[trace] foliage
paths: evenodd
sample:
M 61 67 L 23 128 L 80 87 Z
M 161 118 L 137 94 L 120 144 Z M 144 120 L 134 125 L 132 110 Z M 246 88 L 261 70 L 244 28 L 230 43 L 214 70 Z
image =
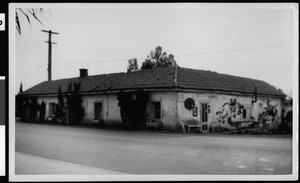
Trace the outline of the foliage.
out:
M 125 92 L 121 91 L 121 92 L 117 94 L 118 104 L 120 108 L 121 117 L 123 122 L 129 129 L 133 130 L 137 130 L 142 128 L 143 121 L 145 117 L 145 113 L 147 105 L 148 99 L 148 93 L 144 91 L 140 90 L 139 91 L 133 92 Z
M 149 56 L 149 54 L 143 63 L 142 62 L 141 70 L 150 69 L 155 68 L 155 61 L 152 60 Z
M 151 69 L 157 67 L 170 67 L 174 65 L 176 61 L 175 62 L 174 55 L 170 54 L 168 56 L 167 52 L 163 52 L 162 48 L 161 46 L 157 46 L 154 51 L 153 49 L 142 64 L 141 68 L 142 70 L 147 69 Z
M 21 15 L 25 16 L 29 24 L 31 25 L 32 18 L 34 20 L 37 20 L 40 24 L 44 25 L 43 24 L 39 17 L 38 18 L 38 13 L 42 14 L 44 13 L 44 9 L 42 8 L 28 8 L 24 9 L 20 8 L 17 8 L 15 12 L 16 18 L 15 16 L 16 28 L 18 34 L 21 35 L 22 32 L 21 29 L 20 15 Z
M 23 90 L 22 83 L 20 85 L 19 93 L 15 96 L 16 106 L 16 116 L 20 116 L 22 113 L 24 98 L 22 94 Z
M 293 113 L 292 115 L 293 112 L 292 111 L 288 111 L 285 118 L 284 119 L 285 123 L 284 123 L 286 128 L 286 132 L 290 134 L 292 133 L 292 129 L 293 121 L 292 123 L 293 117 Z
M 80 124 L 85 114 L 84 112 L 84 108 L 82 107 L 82 103 L 83 101 L 81 96 L 79 93 L 79 92 L 81 88 L 81 83 L 71 82 L 70 82 L 68 86 L 68 90 L 66 95 L 67 101 L 68 112 L 69 116 L 69 120 L 71 124 Z
M 24 121 L 28 121 L 33 122 L 37 121 L 37 116 L 39 109 L 40 111 L 40 106 L 37 102 L 37 98 L 36 97 L 33 97 L 29 98 L 23 98 L 22 101 L 22 108 L 21 112 L 23 112 L 19 115 L 21 115 L 21 120 Z
M 37 119 L 37 115 L 39 111 L 41 114 L 41 106 L 37 103 L 37 99 L 36 97 L 26 98 L 23 95 L 23 87 L 21 82 L 19 92 L 15 97 L 16 101 L 16 116 L 22 117 L 21 118 L 21 120 L 24 121 L 28 121 L 35 122 Z
M 65 105 L 64 98 L 63 94 L 61 90 L 61 88 L 60 86 L 58 90 L 58 94 L 57 98 L 58 102 L 56 105 L 56 109 L 55 114 L 56 119 L 60 120 L 64 120 L 63 119 L 65 116 L 66 114 L 66 110 L 65 112 L 66 108 Z
M 227 123 L 231 124 L 232 120 L 232 118 L 235 118 L 236 116 L 241 114 L 244 107 L 243 105 L 238 102 L 237 101 L 235 98 L 231 98 L 229 102 L 224 103 L 222 106 L 222 110 L 216 112 L 216 115 L 218 115 L 218 122 L 221 123 Z
M 16 105 L 16 109 L 15 113 L 16 111 L 16 116 L 20 116 L 22 114 L 23 104 L 23 99 L 22 95 L 18 94 L 15 96 Z
M 272 123 L 276 122 L 275 123 L 279 121 L 279 117 L 277 107 L 276 109 L 277 105 L 272 105 L 270 102 L 270 100 L 267 100 L 266 103 L 267 106 L 263 108 L 263 111 L 259 114 L 258 121 L 260 123 L 264 126 L 267 126 L 268 123 Z
M 127 117 L 130 113 L 130 107 L 128 107 L 131 103 L 131 95 L 133 94 L 125 92 L 121 91 L 121 92 L 117 94 L 118 104 L 118 105 L 120 108 L 120 112 L 123 124 L 127 124 L 129 120 L 129 117 Z
M 131 72 L 139 70 L 139 67 L 137 62 L 137 58 L 131 58 L 133 59 L 129 59 L 128 62 L 127 72 Z
M 19 90 L 19 94 L 23 93 L 23 86 L 21 82 Z
M 36 120 L 36 117 L 39 110 L 39 106 L 40 107 L 38 103 L 37 104 L 37 99 L 36 97 L 32 97 L 30 101 L 31 101 L 30 110 L 31 112 L 30 119 L 34 121 Z
M 217 123 L 219 124 L 215 123 L 212 123 L 209 127 L 209 131 L 212 132 L 220 133 L 225 132 L 232 130 L 234 130 L 237 128 L 230 125 L 227 123 L 228 124 L 224 123 Z
M 40 113 L 39 120 L 40 122 L 44 122 L 45 120 L 46 105 L 44 101 L 43 100 L 40 106 Z

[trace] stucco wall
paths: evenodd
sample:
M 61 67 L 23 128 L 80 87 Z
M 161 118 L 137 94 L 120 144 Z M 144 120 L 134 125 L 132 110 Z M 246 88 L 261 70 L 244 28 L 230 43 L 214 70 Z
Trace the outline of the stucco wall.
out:
M 279 116 L 281 112 L 281 99 L 275 98 L 258 97 L 258 100 L 252 106 L 253 97 L 232 95 L 222 94 L 202 93 L 182 92 L 178 92 L 178 120 L 183 122 L 192 120 L 200 122 L 200 103 L 208 103 L 210 106 L 210 112 L 208 115 L 208 124 L 217 121 L 217 117 L 216 112 L 222 109 L 222 105 L 227 102 L 229 102 L 231 98 L 235 98 L 240 103 L 246 107 L 251 108 L 251 112 L 250 116 L 257 120 L 259 115 L 263 110 L 266 105 L 266 100 L 269 99 L 271 104 L 276 106 Z M 192 110 L 185 109 L 184 102 L 187 98 L 193 98 L 195 101 L 195 105 L 198 109 L 198 116 L 193 116 Z
M 256 120 L 258 119 L 258 115 L 263 111 L 263 109 L 266 105 L 266 100 L 269 99 L 272 105 L 277 105 L 278 114 L 280 115 L 281 111 L 281 99 L 273 98 L 266 98 L 258 97 L 258 101 L 252 105 L 252 101 L 253 97 L 243 96 L 230 95 L 226 94 L 200 93 L 190 92 L 178 92 L 162 91 L 158 92 L 151 92 L 149 97 L 150 97 L 149 103 L 147 109 L 148 113 L 150 109 L 151 102 L 161 102 L 161 121 L 162 119 L 164 129 L 171 130 L 178 130 L 178 128 L 183 122 L 190 121 L 200 122 L 201 113 L 200 112 L 200 103 L 208 103 L 210 106 L 210 113 L 208 113 L 208 125 L 213 122 L 217 121 L 217 117 L 216 112 L 222 109 L 222 105 L 227 102 L 229 102 L 231 98 L 235 98 L 240 103 L 247 107 L 251 107 L 251 116 Z M 83 106 L 85 109 L 85 115 L 83 121 L 86 123 L 91 123 L 91 120 L 95 117 L 94 110 L 94 102 L 101 102 L 103 106 L 103 118 L 105 122 L 109 124 L 116 123 L 122 123 L 119 106 L 118 105 L 117 94 L 99 94 L 97 95 L 89 95 L 83 96 Z M 188 98 L 193 98 L 195 101 L 195 105 L 198 110 L 198 116 L 193 116 L 192 110 L 187 110 L 184 105 L 184 101 Z M 38 102 L 40 105 L 42 101 L 46 101 L 46 112 L 45 116 L 49 116 L 49 103 L 57 103 L 57 97 L 38 97 Z
M 91 120 L 94 119 L 95 115 L 94 109 L 95 103 L 102 103 L 102 110 L 103 108 L 102 116 L 105 123 L 120 123 L 122 122 L 120 114 L 120 110 L 118 106 L 117 94 L 106 94 L 98 95 L 100 94 L 96 95 L 87 95 L 82 97 L 83 101 L 83 105 L 85 109 L 85 114 L 84 119 L 83 119 L 85 123 L 91 123 Z
M 103 108 L 102 116 L 105 123 L 109 124 L 118 123 L 123 123 L 120 114 L 120 109 L 118 105 L 117 94 L 98 94 L 96 95 L 86 95 L 82 97 L 83 101 L 83 106 L 85 110 L 85 115 L 83 119 L 83 123 L 91 123 L 91 121 L 95 116 L 94 107 L 95 107 L 94 103 L 102 103 L 102 110 Z M 177 115 L 176 102 L 177 93 L 173 92 L 151 92 L 149 96 L 149 101 L 148 105 L 147 110 L 150 110 L 149 106 L 151 105 L 151 102 L 161 102 L 161 120 L 163 123 L 165 129 L 175 130 L 176 128 Z M 49 103 L 57 103 L 57 97 L 39 97 L 38 102 L 40 105 L 43 100 L 46 104 L 46 111 L 45 116 L 49 116 Z
M 39 105 L 42 103 L 43 100 L 45 103 L 45 108 L 46 106 L 45 111 L 45 117 L 49 116 L 49 103 L 56 103 L 58 102 L 57 97 L 39 97 L 38 96 L 37 101 Z
M 177 93 L 175 92 L 152 92 L 149 97 L 150 99 L 147 110 L 148 114 L 149 113 L 151 102 L 161 102 L 161 119 L 163 123 L 163 128 L 165 129 L 172 130 L 176 130 L 177 120 Z

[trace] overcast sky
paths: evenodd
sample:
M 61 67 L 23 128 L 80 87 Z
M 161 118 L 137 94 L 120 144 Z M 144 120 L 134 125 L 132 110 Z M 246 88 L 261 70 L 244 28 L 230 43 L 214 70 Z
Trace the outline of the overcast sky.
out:
M 127 60 L 133 57 L 137 58 L 140 66 L 145 57 L 159 44 L 168 54 L 172 53 L 179 66 L 196 69 L 211 70 L 217 72 L 263 80 L 289 94 L 292 90 L 293 40 L 293 9 L 286 4 L 277 5 L 249 4 L 153 4 L 112 4 L 62 5 L 51 5 L 52 7 L 42 4 L 45 12 L 40 16 L 44 26 L 35 21 L 29 25 L 25 16 L 19 15 L 22 28 L 22 35 L 15 34 L 16 52 L 15 88 L 18 92 L 21 81 L 25 90 L 39 83 L 47 80 L 48 46 L 48 34 L 40 31 L 50 29 L 61 34 L 52 36 L 52 41 L 57 42 L 52 48 L 52 80 L 79 76 L 79 68 L 87 68 L 90 75 L 119 72 L 126 72 Z

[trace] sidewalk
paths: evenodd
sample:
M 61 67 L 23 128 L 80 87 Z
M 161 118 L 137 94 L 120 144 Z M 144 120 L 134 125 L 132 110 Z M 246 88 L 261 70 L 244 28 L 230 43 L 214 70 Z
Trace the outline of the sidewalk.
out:
M 112 171 L 104 169 L 97 168 L 76 164 L 66 162 L 50 159 L 34 156 L 17 152 L 15 154 L 15 174 L 18 175 L 31 174 L 29 175 L 36 174 L 42 175 L 47 174 L 53 174 L 70 175 L 74 174 L 79 175 L 103 175 L 122 174 L 124 173 Z

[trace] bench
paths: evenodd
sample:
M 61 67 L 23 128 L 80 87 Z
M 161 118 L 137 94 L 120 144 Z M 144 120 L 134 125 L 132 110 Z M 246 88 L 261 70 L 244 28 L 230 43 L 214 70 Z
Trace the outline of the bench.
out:
M 197 129 L 197 131 L 202 131 L 198 129 L 202 129 L 201 128 L 202 125 L 187 125 L 188 129 L 188 132 L 190 132 L 190 128 L 196 127 Z
M 162 126 L 162 122 L 152 121 L 147 121 L 146 123 L 147 131 L 150 125 L 150 127 L 155 127 L 156 131 L 157 131 L 158 128 Z

